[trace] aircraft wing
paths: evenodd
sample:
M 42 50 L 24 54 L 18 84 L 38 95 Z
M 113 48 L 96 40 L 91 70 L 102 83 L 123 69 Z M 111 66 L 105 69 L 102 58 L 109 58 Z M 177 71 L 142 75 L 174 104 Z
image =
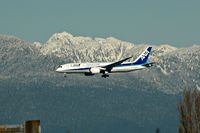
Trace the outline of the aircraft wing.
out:
M 103 68 L 107 69 L 105 70 L 110 70 L 114 67 L 119 65 L 125 61 L 131 58 L 132 58 L 132 56 L 124 59 L 113 63 L 102 67 Z

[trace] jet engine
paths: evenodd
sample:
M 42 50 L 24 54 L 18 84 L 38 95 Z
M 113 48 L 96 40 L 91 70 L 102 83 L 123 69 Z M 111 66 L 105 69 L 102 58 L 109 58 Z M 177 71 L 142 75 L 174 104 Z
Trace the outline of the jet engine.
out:
M 101 72 L 100 68 L 91 68 L 90 71 L 92 74 L 96 74 Z

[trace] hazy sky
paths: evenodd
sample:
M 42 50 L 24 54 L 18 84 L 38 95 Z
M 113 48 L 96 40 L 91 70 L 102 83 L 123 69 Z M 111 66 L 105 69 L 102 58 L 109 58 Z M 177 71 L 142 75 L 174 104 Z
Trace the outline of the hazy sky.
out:
M 37 41 L 46 42 L 47 40 L 53 33 L 65 31 L 72 33 L 74 35 L 78 35 L 96 37 L 107 37 L 112 36 L 117 38 L 123 40 L 138 44 L 139 43 L 158 44 L 165 43 L 180 47 L 183 46 L 189 46 L 195 44 L 200 44 L 200 0 L 0 0 L 0 34 L 6 34 L 13 35 L 31 42 Z

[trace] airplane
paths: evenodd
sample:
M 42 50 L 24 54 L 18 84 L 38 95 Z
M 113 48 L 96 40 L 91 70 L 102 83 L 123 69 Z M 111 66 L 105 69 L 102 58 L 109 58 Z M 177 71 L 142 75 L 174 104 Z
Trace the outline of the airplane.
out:
M 92 76 L 98 74 L 102 74 L 102 77 L 105 78 L 109 77 L 109 73 L 121 73 L 134 71 L 144 69 L 153 66 L 154 62 L 148 63 L 148 58 L 151 52 L 152 48 L 153 47 L 147 47 L 142 53 L 142 54 L 137 57 L 135 61 L 131 62 L 124 62 L 126 61 L 131 58 L 132 58 L 132 56 L 121 60 L 116 62 L 98 63 L 71 63 L 60 65 L 56 70 L 56 72 L 63 73 L 66 78 L 66 74 L 70 74 L 75 73 L 73 74 L 82 73 L 86 76 Z

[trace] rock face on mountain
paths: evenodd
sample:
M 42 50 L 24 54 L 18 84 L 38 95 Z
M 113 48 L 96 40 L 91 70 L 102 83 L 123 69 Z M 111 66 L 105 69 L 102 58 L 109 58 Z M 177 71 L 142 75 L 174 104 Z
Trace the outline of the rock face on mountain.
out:
M 44 44 L 37 42 L 32 44 L 11 36 L 0 36 L 0 101 L 1 105 L 0 118 L 0 123 L 17 123 L 21 120 L 32 119 L 41 119 L 44 123 L 43 127 L 44 132 L 66 132 L 67 129 L 71 129 L 75 132 L 97 132 L 95 133 L 106 132 L 145 132 L 154 131 L 157 127 L 161 128 L 162 132 L 176 132 L 178 117 L 176 105 L 180 93 L 184 88 L 188 86 L 194 89 L 199 89 L 200 83 L 200 46 L 195 46 L 188 48 L 177 48 L 167 45 L 153 46 L 153 51 L 150 57 L 150 61 L 156 62 L 156 65 L 149 69 L 123 74 L 113 74 L 106 80 L 101 78 L 100 76 L 86 77 L 82 75 L 70 75 L 66 78 L 54 71 L 57 65 L 72 62 L 98 62 L 115 61 L 133 55 L 133 61 L 148 45 L 146 44 L 136 45 L 110 37 L 105 39 L 101 38 L 77 37 L 65 32 L 55 34 Z

